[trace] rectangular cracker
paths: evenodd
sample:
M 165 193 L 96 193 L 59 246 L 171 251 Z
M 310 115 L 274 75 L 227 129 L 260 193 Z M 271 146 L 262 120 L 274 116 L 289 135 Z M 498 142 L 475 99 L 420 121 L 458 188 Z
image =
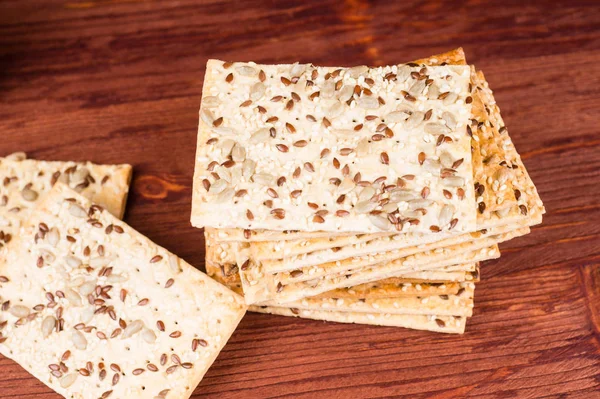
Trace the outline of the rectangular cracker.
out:
M 472 135 L 474 180 L 478 189 L 477 206 L 478 210 L 477 223 L 479 229 L 489 228 L 508 223 L 524 220 L 530 225 L 541 223 L 541 216 L 545 211 L 539 195 L 511 141 L 495 101 L 482 72 L 478 72 L 471 68 L 471 80 L 474 88 L 472 113 L 474 117 L 470 126 Z M 251 241 L 278 240 L 299 240 L 328 238 L 332 236 L 318 235 L 312 236 L 311 233 L 291 231 L 282 235 L 278 232 L 258 231 L 237 231 L 230 230 L 219 233 L 223 240 L 229 239 L 242 240 L 246 238 Z M 430 62 L 445 62 L 451 64 L 465 65 L 466 61 L 462 49 L 457 49 L 447 53 L 414 62 L 426 65 Z M 343 246 L 332 243 L 330 247 Z M 348 237 L 335 235 L 343 240 Z
M 308 300 L 304 306 L 301 302 L 301 308 L 291 306 L 287 307 L 277 306 L 253 305 L 248 309 L 255 312 L 328 321 L 401 327 L 423 330 L 453 333 L 463 333 L 467 317 L 455 315 L 447 316 L 435 315 L 388 313 L 381 308 L 377 309 L 372 307 L 373 303 L 371 300 L 371 310 L 363 312 L 357 311 L 326 310 L 321 308 L 322 304 L 333 301 L 326 297 L 320 300 L 318 296 Z M 331 292 L 339 298 L 348 298 L 352 300 L 360 296 L 348 289 L 346 290 L 336 290 Z M 207 263 L 207 272 L 218 279 L 220 274 L 218 266 Z M 471 291 L 469 295 L 472 299 L 474 286 L 467 283 L 458 295 L 464 295 L 467 289 Z M 241 286 L 237 286 L 230 278 L 226 283 L 233 290 L 241 290 Z M 459 309 L 459 313 L 469 313 L 467 308 Z M 422 297 L 431 296 L 427 294 L 426 288 L 424 288 Z M 390 294 L 398 298 L 398 291 Z M 455 299 L 449 295 L 447 300 L 451 301 Z M 445 295 L 438 291 L 434 295 Z M 367 293 L 372 294 L 378 291 L 374 290 Z M 413 308 L 408 311 L 419 312 Z M 365 284 L 365 291 L 370 290 Z M 388 298 L 385 302 L 389 302 L 391 297 Z M 463 324 L 462 329 L 459 324 Z M 407 285 L 403 282 L 403 286 Z
M 457 282 L 442 280 L 442 283 L 431 283 L 424 279 L 407 279 L 400 277 L 394 277 L 378 281 L 359 285 L 351 287 L 334 290 L 318 295 L 312 298 L 347 298 L 362 299 L 412 297 L 418 297 L 437 295 L 450 295 L 457 294 L 461 285 Z M 206 266 L 207 274 L 218 281 L 228 286 L 241 287 L 241 281 L 239 277 L 239 273 L 235 271 L 225 274 L 225 265 L 217 264 L 207 260 Z M 476 270 L 474 265 L 472 272 Z
M 123 216 L 130 183 L 132 169 L 130 165 L 98 165 L 89 163 L 39 161 L 27 159 L 25 153 L 16 153 L 0 159 L 0 248 L 18 233 L 20 225 L 27 220 L 32 209 L 52 187 L 55 181 L 60 181 L 67 184 L 85 197 L 102 206 L 119 219 Z
M 481 238 L 497 235 L 517 230 L 523 226 L 517 225 L 508 225 L 490 229 L 458 235 L 443 240 L 411 246 L 402 246 L 397 250 L 395 240 L 385 239 L 377 239 L 375 244 L 368 243 L 328 250 L 318 251 L 312 253 L 280 259 L 274 259 L 259 261 L 263 272 L 276 273 L 281 273 L 299 270 L 303 271 L 305 275 L 317 275 L 330 272 L 332 268 L 356 268 L 392 260 L 432 250 L 450 247 L 470 243 Z M 255 259 L 250 251 L 249 258 Z M 240 243 L 239 248 L 244 244 Z
M 233 278 L 239 281 L 238 273 L 239 269 L 237 261 L 234 256 L 231 258 L 229 254 L 239 255 L 245 262 L 246 258 L 242 253 L 245 251 L 237 248 L 235 243 L 225 242 L 214 242 L 210 236 L 206 234 L 205 238 L 206 246 L 206 255 L 207 271 L 209 266 L 214 264 L 223 269 L 221 274 L 223 278 Z M 276 275 L 285 277 L 279 281 L 284 281 L 286 276 L 292 276 L 295 282 L 304 281 L 318 277 L 319 273 L 311 273 L 311 270 L 305 270 L 299 269 L 294 273 L 280 273 Z M 475 271 L 477 265 L 472 263 L 464 265 L 453 265 L 438 269 L 439 272 L 458 271 Z M 340 270 L 345 273 L 355 264 L 352 262 L 345 263 L 339 262 L 339 265 L 329 265 L 331 269 L 339 271 Z M 431 253 L 440 252 L 440 249 L 433 247 Z M 239 243 L 240 247 L 247 244 Z M 303 273 L 298 277 L 299 271 Z M 360 265 L 355 268 L 361 268 Z M 390 258 L 392 260 L 397 258 Z
M 430 315 L 429 316 L 388 313 L 381 309 L 372 308 L 370 312 L 347 312 L 339 310 L 326 310 L 320 309 L 321 305 L 336 297 L 327 297 L 321 298 L 317 296 L 310 299 L 303 308 L 257 305 L 250 306 L 249 310 L 256 312 L 337 322 L 381 325 L 419 329 L 424 330 L 459 333 L 464 332 L 464 323 L 466 323 L 466 317 Z M 361 297 L 360 293 L 354 292 L 350 289 L 341 289 L 330 292 L 338 298 L 344 298 L 355 299 Z M 353 287 L 359 290 L 363 290 L 365 294 L 375 294 L 380 293 L 380 289 L 386 290 L 384 286 L 373 287 L 370 283 L 362 286 Z M 207 262 L 207 272 L 218 279 L 224 277 L 220 275 L 219 266 Z M 469 295 L 472 299 L 474 284 L 466 284 L 461 287 L 461 291 L 454 293 L 463 296 L 467 290 L 470 290 Z M 235 278 L 223 281 L 232 289 L 241 291 L 241 287 L 234 282 Z M 398 298 L 397 290 L 383 292 Z M 421 297 L 429 296 L 426 288 L 422 288 L 418 292 L 425 292 Z M 413 286 L 402 281 L 403 287 Z M 445 295 L 439 292 L 429 294 L 436 295 Z M 449 295 L 447 300 L 454 300 Z M 389 279 L 391 284 L 394 279 Z M 465 312 L 461 308 L 459 312 Z M 455 321 L 460 319 L 460 323 Z M 462 329 L 459 324 L 463 324 Z
M 344 323 L 362 324 L 395 327 L 399 327 L 436 332 L 461 334 L 464 333 L 466 322 L 466 317 L 454 316 L 416 315 L 400 315 L 375 313 L 341 312 L 317 310 L 302 310 L 284 307 L 260 306 L 253 305 L 249 307 L 249 311 L 292 317 L 297 317 L 316 320 Z
M 335 274 L 309 281 L 284 285 L 279 282 L 275 275 L 269 274 L 252 273 L 249 281 L 246 271 L 240 270 L 244 292 L 247 303 L 259 303 L 265 301 L 273 300 L 279 303 L 284 303 L 307 297 L 313 296 L 337 288 L 345 287 L 396 276 L 404 273 L 438 268 L 442 266 L 455 264 L 463 262 L 476 262 L 496 258 L 500 255 L 497 245 L 486 246 L 482 244 L 490 242 L 500 242 L 514 238 L 512 233 L 507 233 L 496 237 L 483 239 L 476 243 L 471 248 L 465 247 L 451 251 L 431 254 L 439 260 L 435 262 L 427 262 L 429 255 L 422 255 L 416 258 L 412 256 L 407 258 L 346 272 L 343 271 Z M 525 231 L 517 231 L 513 234 L 522 235 Z
M 479 273 L 477 263 L 472 263 L 467 268 L 459 264 L 460 268 L 468 269 L 468 271 L 460 270 L 454 270 L 454 265 L 439 269 L 407 273 L 398 276 L 373 282 L 364 285 L 379 285 L 383 287 L 388 284 L 396 286 L 401 285 L 401 291 L 407 290 L 406 294 L 416 296 L 418 292 L 422 295 L 432 295 L 434 291 L 439 294 L 450 293 L 456 289 L 456 283 L 465 282 L 479 282 Z M 206 265 L 206 270 L 207 274 L 216 280 L 230 287 L 236 287 L 234 291 L 243 295 L 242 287 L 237 265 L 213 263 L 207 260 Z M 353 297 L 358 296 L 353 289 L 362 285 L 352 287 L 333 290 L 316 296 L 319 297 L 338 297 L 341 295 L 349 295 Z M 393 295 L 400 295 L 396 289 Z
M 246 310 L 243 298 L 159 246 L 61 183 L 57 183 L 31 213 L 20 234 L 9 244 L 6 259 L 0 259 L 0 320 L 3 324 L 0 342 L 0 353 L 14 360 L 45 384 L 66 398 L 124 398 L 139 397 L 188 398 L 231 335 Z
M 474 283 L 464 283 L 460 294 L 439 295 L 425 296 L 370 298 L 356 298 L 352 297 L 338 298 L 334 297 L 328 298 L 312 297 L 286 303 L 286 307 L 305 310 L 322 310 L 342 312 L 376 313 L 399 314 L 428 315 L 462 316 L 467 317 L 472 316 L 474 287 Z M 264 303 L 260 305 L 275 306 L 280 306 L 275 303 Z
M 379 232 L 383 231 L 424 232 L 453 229 L 458 232 L 475 230 L 475 205 L 473 192 L 470 141 L 466 128 L 471 114 L 469 95 L 469 66 L 453 65 L 423 67 L 411 64 L 372 68 L 363 67 L 345 68 L 315 67 L 311 65 L 257 65 L 253 63 L 227 63 L 209 59 L 206 71 L 200 117 L 193 191 L 192 224 L 197 227 L 346 232 Z M 463 196 L 446 197 L 443 190 L 461 188 Z M 442 166 L 436 159 L 443 154 L 455 167 Z M 395 221 L 396 201 L 403 201 L 400 205 L 403 219 Z M 379 205 L 383 207 L 383 215 L 367 214 Z M 374 188 L 387 187 L 384 194 L 376 193 Z M 421 198 L 423 190 L 428 190 L 428 199 Z M 414 209 L 425 209 L 427 214 Z
M 251 304 L 284 297 L 293 300 L 308 296 L 312 296 L 336 288 L 353 285 L 353 281 L 357 276 L 361 276 L 361 281 L 356 284 L 397 276 L 402 273 L 432 269 L 454 264 L 480 261 L 499 257 L 499 252 L 496 244 L 528 233 L 530 228 L 524 228 L 504 233 L 496 236 L 482 237 L 469 243 L 464 243 L 443 248 L 435 248 L 412 255 L 386 262 L 375 264 L 366 261 L 364 267 L 350 268 L 344 263 L 328 265 L 327 269 L 330 273 L 312 280 L 288 283 L 293 273 L 271 273 L 263 271 L 260 264 L 253 262 L 243 251 L 235 251 L 238 257 L 237 264 L 244 265 L 240 269 L 240 274 L 247 303 Z M 326 284 L 324 288 L 318 288 L 322 281 L 336 281 L 334 285 Z M 278 299 L 278 303 L 283 303 L 285 299 Z M 301 277 L 306 273 L 302 272 Z

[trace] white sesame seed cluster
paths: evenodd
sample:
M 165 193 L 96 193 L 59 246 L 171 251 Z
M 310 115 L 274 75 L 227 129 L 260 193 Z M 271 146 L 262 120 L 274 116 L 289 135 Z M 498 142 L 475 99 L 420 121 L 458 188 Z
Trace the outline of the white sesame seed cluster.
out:
M 193 198 L 192 224 L 199 227 L 346 232 L 408 232 L 471 231 L 475 229 L 475 215 L 470 140 L 466 127 L 471 114 L 470 69 L 465 65 L 427 67 L 411 64 L 372 68 L 363 67 L 345 68 L 317 67 L 310 65 L 259 65 L 252 63 L 225 63 L 212 59 L 207 65 L 200 116 Z
M 36 208 L 29 213 L 31 217 L 11 243 L 4 259 L 0 259 L 0 353 L 14 360 L 47 385 L 66 398 L 188 398 L 247 310 L 243 298 L 219 284 L 174 255 L 154 244 L 100 207 L 91 203 L 61 183 L 57 183 Z

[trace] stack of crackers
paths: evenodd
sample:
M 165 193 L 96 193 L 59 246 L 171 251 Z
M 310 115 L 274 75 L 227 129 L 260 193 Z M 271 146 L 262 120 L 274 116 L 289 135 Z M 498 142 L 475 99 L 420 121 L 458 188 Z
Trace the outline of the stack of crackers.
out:
M 462 333 L 473 310 L 475 282 L 479 281 L 479 263 L 500 256 L 498 243 L 529 233 L 529 227 L 542 222 L 544 206 L 511 140 L 483 73 L 467 64 L 462 48 L 451 52 L 400 65 L 371 68 L 364 66 L 348 68 L 324 67 L 303 64 L 271 65 L 210 60 L 207 66 L 200 115 L 191 222 L 195 227 L 205 227 L 207 273 L 244 296 L 252 311 L 332 321 L 405 327 L 451 333 Z
M 119 219 L 124 213 L 131 174 L 130 165 L 98 165 L 90 163 L 48 162 L 26 159 L 25 154 L 19 153 L 0 159 L 0 353 L 14 360 L 49 387 L 66 398 L 153 398 L 164 399 L 189 397 L 244 315 L 246 307 L 242 298 L 131 228 Z

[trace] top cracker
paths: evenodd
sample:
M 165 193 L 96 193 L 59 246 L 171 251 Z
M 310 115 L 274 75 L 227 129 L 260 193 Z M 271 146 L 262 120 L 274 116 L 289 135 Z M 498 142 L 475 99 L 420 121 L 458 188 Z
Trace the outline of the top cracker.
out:
M 211 59 L 207 65 L 199 125 L 191 223 L 198 227 L 347 232 L 400 231 L 404 232 L 475 231 L 475 204 L 469 135 L 466 127 L 471 116 L 470 79 L 468 66 L 427 66 L 412 64 L 371 68 L 364 66 L 349 68 L 319 67 L 301 64 L 285 65 L 258 65 L 254 63 L 226 63 Z

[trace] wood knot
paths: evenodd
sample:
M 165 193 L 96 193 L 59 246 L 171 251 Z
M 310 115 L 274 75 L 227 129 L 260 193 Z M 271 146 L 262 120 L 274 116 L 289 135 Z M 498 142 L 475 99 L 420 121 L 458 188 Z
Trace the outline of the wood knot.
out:
M 136 192 L 143 198 L 149 200 L 161 200 L 169 197 L 169 193 L 177 193 L 184 190 L 185 186 L 170 182 L 160 177 L 152 175 L 145 175 L 137 178 L 134 185 Z

